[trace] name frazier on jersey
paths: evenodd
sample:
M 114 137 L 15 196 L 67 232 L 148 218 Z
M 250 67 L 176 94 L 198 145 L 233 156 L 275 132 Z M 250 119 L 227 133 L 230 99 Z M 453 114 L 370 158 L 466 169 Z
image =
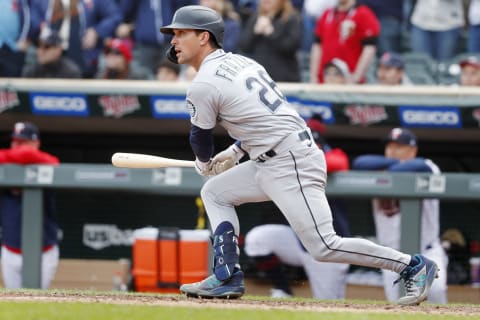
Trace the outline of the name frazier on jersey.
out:
M 215 72 L 215 75 L 225 79 L 229 81 L 233 82 L 233 78 L 237 76 L 239 72 L 249 66 L 253 65 L 254 63 L 248 59 L 240 56 L 235 56 L 231 55 L 231 56 L 224 60 L 218 67 Z

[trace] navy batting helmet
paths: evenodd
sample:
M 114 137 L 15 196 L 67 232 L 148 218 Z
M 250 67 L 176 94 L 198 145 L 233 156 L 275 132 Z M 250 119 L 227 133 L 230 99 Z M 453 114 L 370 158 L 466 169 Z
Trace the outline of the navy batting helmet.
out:
M 209 32 L 213 37 L 217 45 L 221 48 L 223 47 L 224 27 L 224 23 L 222 17 L 214 10 L 204 6 L 194 5 L 184 6 L 176 11 L 173 17 L 172 23 L 166 26 L 161 27 L 160 32 L 167 34 L 174 34 L 173 29 L 185 29 L 204 30 Z

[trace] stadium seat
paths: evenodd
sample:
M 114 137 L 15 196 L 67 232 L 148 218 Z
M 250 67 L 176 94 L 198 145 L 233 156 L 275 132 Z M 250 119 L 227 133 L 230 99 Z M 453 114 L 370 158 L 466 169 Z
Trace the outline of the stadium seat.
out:
M 432 85 L 436 84 L 436 77 L 438 66 L 437 62 L 428 55 L 427 54 L 411 52 L 405 52 L 403 56 L 405 64 L 405 71 L 411 81 L 415 84 Z

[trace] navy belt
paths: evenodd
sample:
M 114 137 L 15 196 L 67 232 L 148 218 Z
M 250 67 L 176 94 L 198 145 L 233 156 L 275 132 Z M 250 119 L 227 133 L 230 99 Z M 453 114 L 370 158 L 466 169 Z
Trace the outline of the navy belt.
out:
M 257 162 L 264 162 L 269 159 L 277 155 L 277 153 L 273 148 L 268 151 L 262 154 L 257 158 L 254 160 Z M 312 139 L 310 137 L 310 136 L 309 132 L 306 130 L 303 131 L 298 133 L 299 142 Z

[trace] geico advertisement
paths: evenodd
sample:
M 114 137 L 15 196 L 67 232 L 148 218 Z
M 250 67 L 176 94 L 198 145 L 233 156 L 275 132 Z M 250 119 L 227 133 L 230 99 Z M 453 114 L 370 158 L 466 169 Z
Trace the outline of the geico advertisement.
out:
M 461 116 L 457 107 L 426 107 L 404 106 L 398 109 L 400 121 L 402 126 L 419 127 L 429 127 L 462 128 L 462 123 Z
M 37 93 L 33 92 L 29 94 L 32 114 L 41 115 L 77 116 L 85 117 L 89 115 L 89 109 L 87 99 L 85 95 L 81 94 L 57 93 Z

